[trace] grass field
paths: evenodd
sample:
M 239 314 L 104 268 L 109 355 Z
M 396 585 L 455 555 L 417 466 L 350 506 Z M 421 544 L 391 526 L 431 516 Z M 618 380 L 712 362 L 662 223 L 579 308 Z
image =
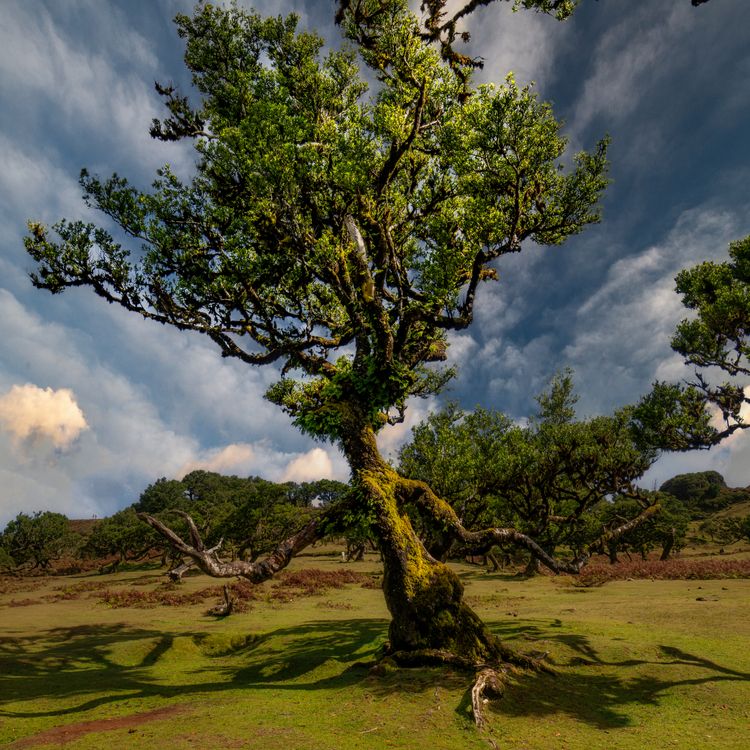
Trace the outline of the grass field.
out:
M 141 569 L 110 576 L 93 575 L 0 582 L 0 743 L 15 748 L 228 748 L 334 750 L 361 748 L 526 748 L 738 748 L 748 748 L 750 735 L 750 580 L 623 580 L 596 587 L 573 586 L 571 579 L 543 577 L 528 581 L 458 565 L 471 603 L 497 633 L 527 651 L 546 651 L 558 675 L 517 675 L 502 700 L 490 704 L 491 728 L 482 734 L 474 728 L 469 712 L 467 675 L 444 669 L 397 670 L 374 676 L 367 666 L 385 640 L 388 620 L 381 593 L 366 582 L 314 592 L 270 582 L 257 589 L 245 612 L 220 620 L 203 614 L 219 597 L 192 604 L 155 605 L 147 599 L 164 584 L 163 570 Z M 375 575 L 379 566 L 374 558 L 346 566 L 333 556 L 301 556 L 290 569 L 350 570 Z M 217 582 L 199 575 L 186 580 L 177 594 L 196 593 Z

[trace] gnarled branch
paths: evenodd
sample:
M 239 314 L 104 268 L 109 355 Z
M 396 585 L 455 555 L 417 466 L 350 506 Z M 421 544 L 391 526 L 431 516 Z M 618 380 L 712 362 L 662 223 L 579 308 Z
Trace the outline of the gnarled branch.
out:
M 647 507 L 635 518 L 615 528 L 606 530 L 574 559 L 567 561 L 555 557 L 547 552 L 532 538 L 513 528 L 490 528 L 478 531 L 470 531 L 465 528 L 451 506 L 435 494 L 427 484 L 416 480 L 401 479 L 400 488 L 404 500 L 412 502 L 442 524 L 446 531 L 465 546 L 467 554 L 484 552 L 494 545 L 510 544 L 526 549 L 548 568 L 556 573 L 578 574 L 592 553 L 608 542 L 617 539 L 632 530 L 659 511 L 660 505 L 656 503 Z
M 153 528 L 180 552 L 191 559 L 205 573 L 216 578 L 242 577 L 256 584 L 269 579 L 288 565 L 293 557 L 311 544 L 329 534 L 340 521 L 349 504 L 344 500 L 327 509 L 313 519 L 299 531 L 281 542 L 277 546 L 266 558 L 259 562 L 249 562 L 241 560 L 226 562 L 221 560 L 218 555 L 219 544 L 207 550 L 195 525 L 189 514 L 180 512 L 187 522 L 193 544 L 189 544 L 160 520 L 146 513 L 137 513 L 138 517 Z

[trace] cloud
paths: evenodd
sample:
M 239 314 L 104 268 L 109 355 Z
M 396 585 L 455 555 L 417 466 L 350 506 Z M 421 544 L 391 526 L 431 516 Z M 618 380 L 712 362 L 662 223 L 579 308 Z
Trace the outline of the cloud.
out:
M 599 115 L 605 114 L 610 121 L 628 116 L 642 104 L 644 96 L 652 91 L 674 65 L 674 50 L 680 46 L 675 43 L 691 24 L 690 10 L 678 3 L 655 16 L 650 8 L 630 9 L 622 21 L 606 31 L 599 41 L 593 55 L 593 73 L 586 82 L 576 105 L 572 131 L 581 132 Z
M 674 289 L 674 277 L 680 269 L 704 260 L 719 260 L 726 257 L 727 243 L 742 233 L 739 213 L 700 207 L 682 212 L 662 241 L 615 263 L 603 283 L 580 304 L 573 316 L 573 328 L 568 342 L 562 350 L 561 359 L 574 368 L 585 385 L 581 405 L 584 412 L 603 411 L 638 398 L 655 378 L 680 379 L 688 372 L 671 349 L 670 340 L 676 325 L 687 313 Z
M 321 448 L 316 447 L 308 452 L 292 460 L 288 465 L 282 475 L 281 481 L 289 481 L 300 482 L 313 481 L 319 479 L 333 477 L 333 464 L 327 452 Z
M 475 75 L 478 82 L 503 82 L 507 74 L 512 71 L 519 83 L 535 82 L 543 87 L 553 72 L 553 65 L 559 45 L 563 44 L 569 32 L 569 25 L 560 23 L 550 16 L 533 12 L 513 12 L 509 3 L 495 3 L 487 9 L 479 8 L 458 25 L 460 30 L 468 30 L 472 36 L 469 44 L 458 44 L 458 50 L 463 54 L 481 58 L 485 66 Z M 464 3 L 454 2 L 448 5 L 448 12 L 453 12 Z
M 180 479 L 190 472 L 200 469 L 211 472 L 240 475 L 249 473 L 249 468 L 254 462 L 256 456 L 252 446 L 247 444 L 232 444 L 222 448 L 209 451 L 202 456 L 186 463 L 176 472 L 175 477 Z
M 88 425 L 72 391 L 68 389 L 41 388 L 33 384 L 15 385 L 0 398 L 0 422 L 18 443 L 38 439 L 48 441 L 58 450 L 67 450 Z

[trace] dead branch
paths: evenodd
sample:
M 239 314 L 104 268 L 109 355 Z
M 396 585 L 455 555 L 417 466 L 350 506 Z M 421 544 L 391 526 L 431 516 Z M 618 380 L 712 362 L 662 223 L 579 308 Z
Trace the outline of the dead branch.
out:
M 255 583 L 263 582 L 287 566 L 293 557 L 306 547 L 332 532 L 333 526 L 339 522 L 348 503 L 344 500 L 327 509 L 313 519 L 299 531 L 281 542 L 277 546 L 266 558 L 259 562 L 250 562 L 239 560 L 228 562 L 222 561 L 218 554 L 220 543 L 210 549 L 206 549 L 195 524 L 188 514 L 181 513 L 187 522 L 193 544 L 189 544 L 160 520 L 146 513 L 137 513 L 138 517 L 153 528 L 181 553 L 191 559 L 202 571 L 211 576 L 219 578 L 240 577 Z

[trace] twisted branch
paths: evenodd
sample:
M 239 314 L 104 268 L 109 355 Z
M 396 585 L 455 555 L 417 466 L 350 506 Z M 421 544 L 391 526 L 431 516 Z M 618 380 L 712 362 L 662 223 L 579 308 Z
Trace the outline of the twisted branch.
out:
M 532 538 L 513 528 L 490 528 L 478 531 L 470 531 L 465 528 L 451 506 L 435 494 L 427 484 L 416 480 L 410 480 L 401 478 L 399 488 L 405 501 L 412 502 L 442 524 L 445 529 L 457 540 L 464 544 L 469 553 L 479 554 L 495 545 L 509 544 L 526 549 L 548 568 L 556 573 L 578 574 L 590 556 L 608 542 L 615 540 L 637 527 L 660 510 L 660 505 L 655 503 L 647 507 L 635 518 L 615 528 L 605 530 L 576 557 L 568 561 L 557 558 L 547 552 Z
M 181 553 L 191 559 L 206 574 L 216 578 L 241 577 L 257 584 L 269 579 L 288 565 L 292 558 L 308 546 L 331 533 L 333 527 L 341 521 L 344 511 L 348 509 L 349 503 L 343 500 L 314 518 L 300 530 L 280 543 L 267 557 L 259 562 L 251 562 L 240 560 L 226 562 L 219 559 L 218 552 L 221 543 L 207 550 L 193 520 L 187 513 L 179 512 L 187 522 L 193 544 L 189 544 L 160 520 L 146 513 L 137 513 L 138 517 L 153 528 Z

